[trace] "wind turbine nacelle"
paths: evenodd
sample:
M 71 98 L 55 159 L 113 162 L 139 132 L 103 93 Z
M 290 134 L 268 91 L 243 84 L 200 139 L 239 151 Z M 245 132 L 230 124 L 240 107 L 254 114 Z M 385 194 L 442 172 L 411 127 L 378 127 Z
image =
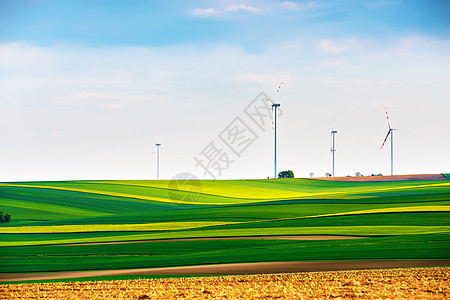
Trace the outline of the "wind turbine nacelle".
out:
M 272 106 L 273 107 L 278 107 L 281 105 L 277 103 L 273 103 Z

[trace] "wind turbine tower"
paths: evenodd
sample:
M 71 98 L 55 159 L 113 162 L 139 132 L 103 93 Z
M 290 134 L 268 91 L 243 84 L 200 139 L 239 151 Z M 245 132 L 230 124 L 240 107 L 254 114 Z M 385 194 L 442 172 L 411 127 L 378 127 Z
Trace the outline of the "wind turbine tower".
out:
M 383 147 L 385 143 L 389 136 L 390 134 L 391 138 L 391 171 L 391 175 L 393 175 L 393 131 L 398 130 L 398 129 L 391 128 L 387 111 L 387 108 L 385 107 L 387 121 L 388 123 L 388 132 L 384 141 L 380 149 L 380 151 Z
M 332 175 L 334 178 L 335 174 L 335 150 L 336 152 L 335 145 L 335 134 L 338 132 L 332 128 L 331 132 L 332 144 L 331 150 L 332 154 Z
M 156 143 L 155 145 L 157 152 L 157 180 L 159 180 L 159 176 L 160 160 L 160 148 L 161 144 L 160 143 Z
M 273 101 L 269 101 L 267 98 L 266 101 L 270 102 L 272 107 L 272 114 L 274 114 L 273 120 L 275 120 L 272 122 L 274 133 L 274 178 L 277 178 L 277 108 L 280 107 L 280 104 L 276 102 L 277 97 L 283 83 L 280 83 L 280 84 L 276 92 L 276 93 L 275 97 Z
M 155 129 L 155 140 L 156 138 L 155 146 L 151 155 L 152 156 L 156 149 L 157 159 L 157 180 L 159 180 L 160 166 L 160 152 L 161 144 L 157 142 L 157 132 Z

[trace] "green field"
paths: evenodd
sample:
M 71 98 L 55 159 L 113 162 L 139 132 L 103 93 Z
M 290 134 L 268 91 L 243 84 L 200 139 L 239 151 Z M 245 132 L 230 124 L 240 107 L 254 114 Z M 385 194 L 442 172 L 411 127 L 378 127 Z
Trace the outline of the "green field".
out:
M 395 260 L 450 259 L 450 180 L 386 182 L 339 182 L 302 179 L 198 181 L 192 183 L 174 185 L 168 181 L 100 181 L 34 182 L 0 183 L 0 210 L 12 215 L 12 222 L 0 224 L 0 273 L 11 273 L 142 268 L 225 263 L 279 261 L 332 260 Z M 362 239 L 340 240 L 224 239 L 216 240 L 160 241 L 166 239 L 212 237 L 273 236 L 278 235 L 336 235 L 369 237 Z M 86 244 L 94 242 L 158 240 L 154 242 L 124 244 Z

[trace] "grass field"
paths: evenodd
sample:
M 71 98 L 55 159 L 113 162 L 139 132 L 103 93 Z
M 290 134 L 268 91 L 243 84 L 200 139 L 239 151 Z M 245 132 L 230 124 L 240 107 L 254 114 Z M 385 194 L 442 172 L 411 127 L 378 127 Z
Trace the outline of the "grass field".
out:
M 0 210 L 12 214 L 12 222 L 0 224 L 0 273 L 18 273 L 147 268 L 225 263 L 286 261 L 367 260 L 445 260 L 450 258 L 450 180 L 403 181 L 391 182 L 339 182 L 302 179 L 279 179 L 275 180 L 241 180 L 180 182 L 176 185 L 168 181 L 78 181 L 56 182 L 21 182 L 0 184 Z M 324 240 L 248 239 L 226 239 L 226 237 L 269 236 L 291 236 L 295 235 L 325 235 Z M 369 237 L 362 239 L 327 240 L 326 235 Z M 114 242 L 145 241 L 155 242 L 121 243 Z M 225 237 L 225 239 L 205 240 L 212 237 Z M 188 238 L 192 240 L 169 240 Z

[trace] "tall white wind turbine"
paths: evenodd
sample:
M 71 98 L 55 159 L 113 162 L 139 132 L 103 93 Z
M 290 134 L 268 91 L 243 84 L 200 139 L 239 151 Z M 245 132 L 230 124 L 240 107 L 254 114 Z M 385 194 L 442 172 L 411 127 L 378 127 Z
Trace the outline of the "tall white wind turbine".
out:
M 155 146 L 152 152 L 151 157 L 155 151 L 156 149 L 157 157 L 157 178 L 159 181 L 160 165 L 160 151 L 161 145 L 157 140 L 157 130 L 155 130 Z
M 336 118 L 334 118 L 332 127 L 330 133 L 331 131 L 331 150 L 330 150 L 332 153 L 332 175 L 334 178 L 335 174 L 335 150 L 336 152 L 335 145 L 335 135 L 337 132 L 338 131 L 334 130 L 334 125 Z
M 266 101 L 270 102 L 272 107 L 273 120 L 272 123 L 274 131 L 274 178 L 277 178 L 277 108 L 280 107 L 280 104 L 276 102 L 278 95 L 283 83 L 281 82 L 276 92 L 276 94 L 273 101 L 268 100 L 267 98 Z
M 388 124 L 388 128 L 389 128 L 388 132 L 380 149 L 380 151 L 383 147 L 385 143 L 389 136 L 390 134 L 391 138 L 391 175 L 393 175 L 393 131 L 398 130 L 391 127 L 389 120 L 388 111 L 387 113 L 387 108 L 385 107 L 386 116 Z

